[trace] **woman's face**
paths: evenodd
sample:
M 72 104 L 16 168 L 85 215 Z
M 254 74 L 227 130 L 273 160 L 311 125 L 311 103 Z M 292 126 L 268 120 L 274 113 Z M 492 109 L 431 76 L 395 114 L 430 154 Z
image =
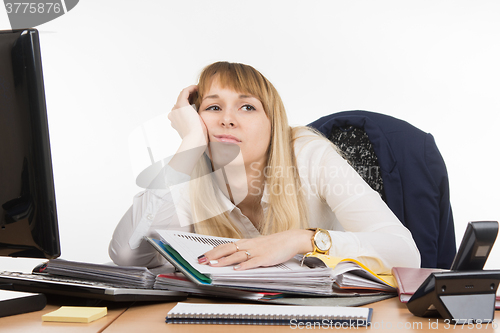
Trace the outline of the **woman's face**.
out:
M 245 166 L 250 166 L 256 162 L 261 163 L 260 166 L 264 167 L 267 160 L 267 150 L 269 146 L 271 137 L 271 124 L 264 110 L 262 103 L 256 97 L 244 94 L 228 89 L 222 89 L 215 80 L 209 90 L 204 96 L 199 108 L 199 114 L 207 126 L 209 141 L 219 143 L 218 145 L 237 145 L 241 151 L 244 161 Z

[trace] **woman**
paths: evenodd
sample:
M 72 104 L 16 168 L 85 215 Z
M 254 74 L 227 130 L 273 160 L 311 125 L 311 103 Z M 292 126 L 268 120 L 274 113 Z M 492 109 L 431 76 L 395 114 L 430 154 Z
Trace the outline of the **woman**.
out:
M 149 189 L 137 195 L 131 208 L 117 226 L 110 245 L 109 253 L 114 262 L 120 265 L 136 265 L 155 266 L 164 262 L 157 252 L 141 239 L 144 235 L 158 237 L 154 229 L 173 229 L 241 239 L 235 243 L 222 245 L 204 254 L 200 254 L 199 262 L 216 266 L 234 265 L 235 270 L 274 265 L 288 260 L 296 254 L 322 250 L 314 249 L 313 237 L 325 232 L 331 236 L 331 246 L 326 252 L 333 256 L 355 258 L 378 273 L 388 273 L 393 266 L 420 267 L 420 256 L 410 233 L 399 221 L 381 199 L 342 158 L 331 143 L 305 127 L 289 128 L 283 104 L 275 88 L 261 73 L 249 66 L 236 63 L 219 62 L 208 66 L 202 72 L 198 85 L 188 87 L 181 92 L 169 118 L 182 139 L 181 146 L 164 171 L 168 179 L 163 189 Z M 307 228 L 320 228 L 328 230 L 311 230 Z M 208 154 L 203 155 L 208 143 Z M 193 101 L 198 113 L 191 105 Z

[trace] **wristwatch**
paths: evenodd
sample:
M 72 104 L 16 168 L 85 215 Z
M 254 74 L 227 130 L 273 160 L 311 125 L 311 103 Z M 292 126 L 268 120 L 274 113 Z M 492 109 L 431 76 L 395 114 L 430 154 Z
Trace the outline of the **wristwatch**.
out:
M 324 254 L 328 253 L 332 245 L 332 241 L 329 232 L 323 229 L 319 228 L 310 228 L 307 230 L 311 230 L 315 232 L 311 240 L 312 242 L 313 248 L 313 252 L 311 253 L 317 253 Z

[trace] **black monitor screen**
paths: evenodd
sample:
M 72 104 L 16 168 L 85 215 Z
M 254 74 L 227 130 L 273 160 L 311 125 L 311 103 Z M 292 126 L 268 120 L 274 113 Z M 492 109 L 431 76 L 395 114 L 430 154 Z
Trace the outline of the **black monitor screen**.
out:
M 38 32 L 34 29 L 24 29 L 24 30 L 0 31 L 0 206 L 0 256 L 43 258 L 54 258 L 60 256 L 60 249 L 49 138 Z

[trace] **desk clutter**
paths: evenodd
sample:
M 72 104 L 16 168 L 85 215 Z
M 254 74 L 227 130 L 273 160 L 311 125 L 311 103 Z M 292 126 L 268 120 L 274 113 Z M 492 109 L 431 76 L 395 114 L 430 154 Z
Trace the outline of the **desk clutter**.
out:
M 53 259 L 34 270 L 33 274 L 10 272 L 0 272 L 0 284 L 12 285 L 14 290 L 30 292 L 39 292 L 116 301 L 169 301 L 180 300 L 190 294 L 200 296 L 219 297 L 243 300 L 270 301 L 291 296 L 301 299 L 299 304 L 309 304 L 304 298 L 321 297 L 349 298 L 363 296 L 372 297 L 381 296 L 377 300 L 396 295 L 396 286 L 392 276 L 377 275 L 358 261 L 321 255 L 303 258 L 299 256 L 279 265 L 243 271 L 236 271 L 231 267 L 214 267 L 199 264 L 197 258 L 200 254 L 212 249 L 215 245 L 235 240 L 166 230 L 161 230 L 162 240 L 147 239 L 151 245 L 170 261 L 171 265 L 155 269 L 99 264 Z M 371 297 L 348 304 L 353 306 L 370 303 Z M 288 297 L 287 302 L 296 303 Z
M 250 290 L 255 290 L 273 293 L 300 294 L 314 296 L 351 296 L 396 293 L 396 286 L 392 276 L 382 276 L 375 273 L 358 261 L 353 259 L 337 258 L 325 255 L 317 254 L 313 256 L 297 256 L 284 263 L 269 267 L 261 267 L 243 271 L 235 271 L 232 266 L 222 267 L 213 267 L 209 265 L 203 265 L 198 262 L 198 256 L 212 249 L 218 245 L 237 241 L 237 239 L 209 236 L 171 230 L 156 230 L 162 240 L 146 238 L 149 243 L 190 281 L 197 286 L 220 288 L 228 288 Z M 164 279 L 162 283 L 167 283 L 168 279 Z
M 167 293 L 155 300 L 168 302 L 185 300 L 188 295 L 255 301 L 268 304 L 243 309 L 268 311 L 260 313 L 246 313 L 238 312 L 226 314 L 232 319 L 244 319 L 230 323 L 243 323 L 261 318 L 264 323 L 274 325 L 275 315 L 264 307 L 269 306 L 275 310 L 293 308 L 310 317 L 312 309 L 336 307 L 332 314 L 344 306 L 355 307 L 399 295 L 400 301 L 408 303 L 408 309 L 416 316 L 440 315 L 446 319 L 464 319 L 459 323 L 478 322 L 491 322 L 494 317 L 494 309 L 500 298 L 494 296 L 500 281 L 500 271 L 479 270 L 486 260 L 495 238 L 491 236 L 491 228 L 498 228 L 498 222 L 472 222 L 463 243 L 455 261 L 465 270 L 448 271 L 442 270 L 394 267 L 391 276 L 378 275 L 356 260 L 336 258 L 323 255 L 308 257 L 296 257 L 287 262 L 271 267 L 265 267 L 244 271 L 236 271 L 230 267 L 214 267 L 199 264 L 196 257 L 218 245 L 235 240 L 167 230 L 157 230 L 162 240 L 146 239 L 150 244 L 173 265 L 156 269 L 149 269 L 142 267 L 121 267 L 113 265 L 84 263 L 57 259 L 50 260 L 33 274 L 0 272 L 0 284 L 15 286 L 14 290 L 51 293 L 57 291 L 63 295 L 73 296 L 70 285 L 82 291 L 82 283 L 92 292 L 74 296 L 89 297 L 106 297 L 115 292 L 111 300 L 153 300 L 146 298 L 137 298 L 137 293 Z M 195 310 L 196 305 L 184 305 L 179 304 L 168 317 L 167 322 L 190 322 L 199 319 L 199 323 L 220 323 L 219 312 L 225 310 L 209 304 L 208 312 Z M 100 291 L 100 296 L 95 291 L 105 285 L 113 288 Z M 473 300 L 475 312 L 467 309 Z M 287 320 L 298 313 L 292 312 L 289 317 L 278 317 Z M 485 242 L 481 234 L 489 235 Z M 366 325 L 370 316 L 365 314 Z M 269 319 L 263 314 L 273 314 Z M 466 270 L 471 265 L 474 270 Z M 222 318 L 228 317 L 222 312 Z M 338 320 L 332 317 L 327 320 Z

